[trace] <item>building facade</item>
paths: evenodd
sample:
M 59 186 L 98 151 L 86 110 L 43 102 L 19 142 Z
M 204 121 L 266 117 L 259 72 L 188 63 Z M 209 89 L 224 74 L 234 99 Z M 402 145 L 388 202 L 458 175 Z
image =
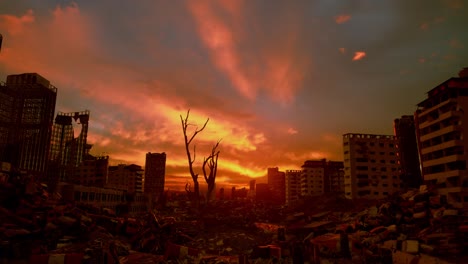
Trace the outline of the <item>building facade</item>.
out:
M 109 167 L 109 156 L 99 156 L 95 157 L 90 155 L 88 155 L 74 171 L 74 175 L 72 183 L 85 186 L 91 186 L 103 188 L 107 183 Z
M 146 155 L 144 178 L 144 193 L 152 197 L 152 201 L 156 201 L 163 195 L 164 191 L 165 175 L 166 157 L 166 153 L 154 153 L 148 152 Z
M 291 204 L 299 200 L 301 196 L 300 180 L 301 178 L 302 171 L 300 170 L 286 170 L 285 175 L 285 188 L 286 192 L 285 195 L 286 200 L 286 204 Z
M 404 187 L 413 188 L 419 188 L 422 182 L 418 149 L 414 116 L 409 115 L 405 115 L 394 120 L 394 132 L 397 142 L 397 147 L 400 165 L 400 170 L 401 180 Z
M 445 197 L 448 203 L 459 208 L 468 206 L 468 175 L 467 168 L 468 138 L 468 118 L 464 112 L 468 107 L 468 76 L 460 74 L 460 78 L 451 78 L 429 91 L 427 99 L 418 104 L 418 108 L 415 114 L 417 129 L 417 134 L 422 171 L 424 182 L 426 185 L 437 187 L 439 194 Z
M 51 85 L 48 80 L 36 73 L 26 73 L 17 75 L 8 75 L 6 83 L 0 85 L 0 161 L 11 163 L 13 169 L 25 171 L 29 174 L 44 178 L 47 170 L 50 141 L 57 94 L 57 88 Z
M 326 193 L 342 193 L 344 189 L 344 179 L 343 162 L 335 161 L 327 161 L 328 160 L 324 159 L 319 160 L 306 160 L 302 166 L 302 171 L 300 181 L 300 192 L 302 196 L 309 196 L 322 195 Z
M 132 195 L 136 193 L 143 193 L 143 179 L 144 171 L 142 167 L 134 164 L 128 165 L 120 164 L 116 166 L 109 166 L 108 176 L 106 186 L 108 188 L 126 191 L 126 193 Z
M 345 197 L 351 199 L 367 198 L 368 199 L 382 199 L 400 190 L 401 186 L 399 174 L 399 168 L 396 145 L 397 141 L 393 135 L 383 135 L 363 134 L 349 133 L 343 135 L 344 165 L 344 181 Z
M 272 168 L 268 168 L 267 171 L 267 178 L 269 189 L 270 187 L 272 197 L 271 198 L 273 202 L 278 203 L 284 203 L 285 201 L 285 173 L 281 171 L 280 172 L 278 167 L 274 167 Z
M 75 172 L 78 166 L 80 166 L 82 162 L 88 153 L 91 146 L 87 144 L 88 125 L 89 123 L 90 111 L 86 110 L 85 111 L 68 113 L 58 112 L 55 118 L 55 122 L 53 126 L 50 150 L 50 160 L 56 171 L 54 172 L 58 177 L 60 181 L 72 182 L 75 177 Z M 79 129 L 79 133 L 77 137 L 75 137 L 75 130 Z

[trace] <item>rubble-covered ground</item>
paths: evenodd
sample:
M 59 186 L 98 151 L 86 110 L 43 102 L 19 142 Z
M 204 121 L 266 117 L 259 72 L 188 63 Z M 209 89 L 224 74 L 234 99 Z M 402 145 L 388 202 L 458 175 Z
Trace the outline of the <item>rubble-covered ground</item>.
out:
M 312 197 L 294 205 L 281 206 L 245 200 L 217 200 L 196 209 L 186 201 L 170 201 L 150 212 L 134 217 L 114 215 L 110 212 L 78 204 L 65 203 L 58 194 L 48 193 L 46 185 L 38 183 L 11 181 L 0 184 L 0 260 L 4 263 L 467 263 L 468 229 L 466 211 L 450 207 L 435 190 L 421 189 L 402 192 L 382 201 L 352 201 L 332 195 Z

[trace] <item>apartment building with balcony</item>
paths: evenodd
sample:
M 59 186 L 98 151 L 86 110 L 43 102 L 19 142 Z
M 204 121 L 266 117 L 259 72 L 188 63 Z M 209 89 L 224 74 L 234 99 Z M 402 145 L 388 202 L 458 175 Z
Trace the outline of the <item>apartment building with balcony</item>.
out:
M 401 189 L 401 184 L 399 174 L 399 165 L 396 144 L 397 142 L 395 137 L 391 135 L 381 135 L 365 134 L 349 133 L 343 135 L 344 167 L 344 185 L 345 197 L 349 199 L 357 199 L 361 198 L 374 199 L 381 199 L 386 197 Z
M 428 92 L 427 99 L 419 103 L 415 116 L 420 157 L 424 182 L 426 185 L 437 187 L 439 194 L 446 198 L 448 203 L 456 207 L 460 208 L 468 206 L 468 180 L 467 165 L 468 137 L 466 134 L 468 130 L 468 118 L 464 111 L 468 110 L 468 76 L 460 74 L 458 78 L 451 78 L 437 86 Z
M 328 160 L 324 159 L 319 160 L 306 160 L 302 166 L 302 171 L 300 179 L 300 192 L 302 196 L 307 196 L 322 195 L 326 193 L 338 193 L 343 192 L 344 181 L 343 162 L 337 161 L 327 161 Z

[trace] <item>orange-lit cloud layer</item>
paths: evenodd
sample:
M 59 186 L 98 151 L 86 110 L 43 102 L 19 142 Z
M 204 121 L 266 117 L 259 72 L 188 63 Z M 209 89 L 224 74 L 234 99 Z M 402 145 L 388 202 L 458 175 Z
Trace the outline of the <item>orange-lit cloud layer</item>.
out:
M 58 88 L 57 111 L 67 112 L 91 110 L 88 141 L 93 144 L 92 155 L 110 155 L 112 163 L 133 163 L 144 166 L 146 152 L 165 152 L 167 156 L 167 188 L 182 189 L 191 179 L 188 172 L 180 120 L 190 108 L 190 128 L 201 127 L 209 117 L 208 126 L 195 140 L 197 155 L 195 170 L 201 174 L 201 162 L 217 141 L 221 139 L 219 165 L 219 187 L 246 186 L 251 178 L 263 181 L 268 167 L 278 167 L 282 170 L 297 169 L 308 159 L 342 160 L 342 134 L 352 132 L 392 134 L 392 119 L 404 114 L 412 114 L 414 107 L 433 86 L 457 73 L 467 60 L 466 8 L 461 2 L 449 1 L 430 4 L 423 2 L 403 6 L 397 3 L 370 3 L 363 7 L 322 1 L 269 2 L 249 1 L 111 1 L 70 2 L 58 5 L 53 0 L 35 1 L 0 1 L 0 32 L 3 36 L 3 45 L 0 54 L 0 82 L 9 74 L 38 72 Z M 352 63 L 365 58 L 365 63 Z M 400 78 L 402 73 L 412 78 Z M 426 64 L 418 63 L 424 57 Z M 426 23 L 425 30 L 418 28 Z
M 366 52 L 360 51 L 358 51 L 354 53 L 353 61 L 361 60 L 362 59 L 366 56 Z
M 342 24 L 348 22 L 351 18 L 351 16 L 349 15 L 338 15 L 334 17 L 336 23 L 338 24 Z

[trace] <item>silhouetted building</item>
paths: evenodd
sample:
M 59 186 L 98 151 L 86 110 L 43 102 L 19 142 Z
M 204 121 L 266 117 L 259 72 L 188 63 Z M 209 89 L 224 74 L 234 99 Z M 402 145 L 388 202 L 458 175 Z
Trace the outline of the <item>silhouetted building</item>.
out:
M 109 156 L 100 156 L 96 157 L 91 155 L 87 155 L 81 163 L 80 165 L 75 168 L 74 176 L 72 182 L 75 184 L 86 186 L 92 186 L 101 188 L 105 187 L 108 178 L 109 160 Z
M 343 135 L 343 141 L 345 176 L 345 196 L 350 199 L 361 198 L 378 199 L 382 199 L 401 189 L 401 185 L 399 177 L 399 168 L 396 145 L 397 141 L 393 135 L 383 135 L 361 134 L 348 133 Z
M 459 78 L 451 78 L 437 86 L 428 92 L 428 98 L 418 104 L 418 108 L 415 114 L 420 157 L 422 168 L 422 172 L 425 184 L 432 186 L 436 186 L 439 194 L 446 198 L 447 202 L 453 206 L 460 208 L 467 207 L 468 203 L 468 176 L 467 166 L 468 140 L 468 118 L 464 112 L 468 107 L 468 78 L 462 71 Z
M 220 188 L 219 193 L 219 198 L 220 200 L 224 200 L 225 199 L 225 195 L 224 188 Z
M 271 191 L 271 196 L 272 194 L 271 200 L 276 203 L 284 203 L 285 201 L 285 193 L 286 189 L 285 184 L 285 173 L 281 171 L 279 171 L 278 167 L 273 167 L 275 168 L 268 168 L 267 171 L 267 175 L 268 185 Z
M 107 188 L 122 190 L 126 191 L 128 194 L 132 195 L 136 193 L 143 193 L 143 177 L 144 171 L 141 166 L 133 164 L 130 165 L 121 164 L 109 167 L 108 177 L 106 187 Z
M 249 183 L 249 192 L 248 196 L 250 197 L 254 197 L 255 195 L 255 190 L 256 180 L 250 180 Z
M 8 162 L 12 164 L 13 169 L 18 169 L 40 177 L 44 177 L 47 170 L 47 165 L 51 135 L 51 130 L 55 108 L 57 92 L 57 88 L 51 85 L 49 81 L 36 73 L 25 73 L 23 74 L 7 76 L 6 84 L 0 84 L 0 161 Z
M 285 194 L 286 204 L 290 204 L 300 199 L 301 195 L 301 187 L 300 182 L 301 178 L 302 170 L 286 170 L 285 175 Z
M 418 150 L 417 143 L 415 122 L 414 121 L 414 116 L 406 115 L 394 120 L 394 132 L 397 142 L 397 148 L 399 156 L 401 181 L 402 181 L 404 187 L 414 188 L 418 188 L 422 183 Z
M 327 160 L 325 169 L 324 188 L 324 192 L 327 193 L 344 194 L 344 163 L 341 161 L 328 161 Z
M 166 158 L 166 153 L 154 153 L 148 152 L 146 155 L 145 170 L 144 189 L 144 193 L 152 197 L 152 201 L 157 201 L 164 191 L 165 176 Z
M 86 111 L 66 113 L 58 112 L 53 126 L 50 150 L 50 161 L 55 171 L 50 173 L 55 173 L 53 177 L 58 177 L 58 180 L 66 182 L 75 182 L 76 177 L 75 172 L 77 168 L 82 162 L 87 154 L 88 155 L 91 145 L 87 144 L 88 125 L 89 121 L 90 113 L 87 109 Z M 80 131 L 79 136 L 75 137 L 76 126 L 80 126 Z
M 267 183 L 257 183 L 256 186 L 256 201 L 267 202 L 272 202 L 271 199 L 271 194 L 269 186 Z

